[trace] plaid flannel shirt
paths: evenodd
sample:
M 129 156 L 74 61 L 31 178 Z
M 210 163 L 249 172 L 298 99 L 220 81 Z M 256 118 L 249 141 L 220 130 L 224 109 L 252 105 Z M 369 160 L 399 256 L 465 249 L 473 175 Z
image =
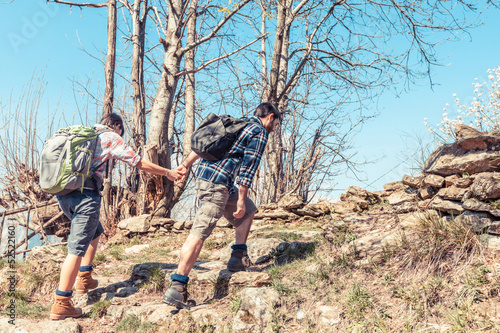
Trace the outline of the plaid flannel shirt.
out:
M 102 179 L 104 179 L 106 168 L 106 163 L 102 163 L 112 158 L 122 161 L 131 167 L 135 167 L 137 163 L 141 160 L 140 156 L 126 143 L 121 136 L 114 132 L 104 132 L 98 136 L 96 147 L 91 165 L 91 170 L 94 170 L 94 174 L 96 174 Z M 106 126 L 97 123 L 93 128 L 101 128 Z M 94 169 L 98 167 L 98 170 Z
M 248 119 L 251 123 L 244 128 L 239 136 L 230 149 L 228 158 L 217 161 L 209 161 L 202 159 L 197 170 L 197 179 L 225 185 L 231 188 L 234 186 L 235 177 L 237 176 L 236 183 L 249 187 L 251 187 L 253 179 L 257 171 L 268 140 L 268 133 L 264 128 L 261 121 L 258 117 L 252 117 Z

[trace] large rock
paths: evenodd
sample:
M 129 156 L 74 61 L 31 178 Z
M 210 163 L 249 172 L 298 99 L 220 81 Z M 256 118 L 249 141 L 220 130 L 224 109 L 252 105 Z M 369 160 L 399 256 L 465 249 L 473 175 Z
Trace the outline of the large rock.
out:
M 63 333 L 80 333 L 80 327 L 78 323 L 75 319 L 71 318 L 63 320 L 58 321 L 44 320 L 38 322 L 28 319 L 15 318 L 15 325 L 13 325 L 8 322 L 9 318 L 0 318 L 0 332 L 9 333 L 21 333 L 40 332 Z
M 176 221 L 174 219 L 168 218 L 155 218 L 150 221 L 150 225 L 153 226 L 169 226 L 173 225 Z
M 438 192 L 438 195 L 443 198 L 448 200 L 452 200 L 461 201 L 465 194 L 468 190 L 464 188 L 460 188 L 453 186 L 445 188 L 441 188 Z
M 57 265 L 61 264 L 65 260 L 66 256 L 64 252 L 61 248 L 57 247 L 42 246 L 38 246 L 31 249 L 27 256 L 27 260 L 36 262 L 41 263 L 53 263 Z
M 387 201 L 392 205 L 397 205 L 410 201 L 417 201 L 417 195 L 413 193 L 408 193 L 405 191 L 400 190 L 395 192 L 388 197 L 387 196 Z
M 489 214 L 485 213 L 481 213 L 470 211 L 465 211 L 464 213 L 456 217 L 455 220 L 465 224 L 471 226 L 476 233 L 479 233 L 483 231 L 495 222 L 490 218 Z
M 355 202 L 345 202 L 339 201 L 341 202 L 336 202 L 331 204 L 330 206 L 330 210 L 335 213 L 343 215 L 351 213 L 363 211 L 362 210 Z
M 425 186 L 430 186 L 438 188 L 444 187 L 443 186 L 445 182 L 445 178 L 441 176 L 431 174 L 426 176 L 425 177 L 422 182 L 422 185 Z
M 402 179 L 403 184 L 409 186 L 413 188 L 418 188 L 422 185 L 421 184 L 423 177 L 422 175 L 415 177 L 408 175 L 405 174 L 403 177 L 403 181 Z
M 379 196 L 367 190 L 360 187 L 355 186 L 351 186 L 346 189 L 346 193 L 341 195 L 341 201 L 347 201 L 356 202 L 360 207 L 364 209 L 368 208 L 368 205 L 373 205 L 382 201 Z M 361 204 L 365 202 L 367 204 Z
M 461 141 L 465 139 L 474 138 L 486 134 L 470 126 L 463 124 L 457 124 L 454 129 L 455 133 L 455 141 Z
M 275 313 L 275 309 L 280 303 L 279 293 L 275 290 L 270 288 L 246 288 L 241 293 L 241 304 L 239 309 L 234 318 L 232 328 L 232 333 L 262 333 L 273 332 L 272 323 Z
M 152 219 L 151 215 L 147 214 L 144 214 L 139 216 L 130 218 L 123 220 L 118 223 L 118 228 L 120 229 L 138 233 L 144 233 L 148 231 L 151 225 L 151 219 Z
M 267 210 L 261 211 L 261 208 L 254 216 L 255 219 L 262 219 L 266 218 L 275 219 L 284 219 L 289 220 L 294 219 L 298 219 L 299 217 L 298 215 L 292 212 L 290 212 L 281 208 L 279 208 L 275 210 Z
M 471 187 L 470 188 L 475 197 L 481 200 L 494 199 L 500 198 L 500 173 L 492 172 L 477 174 Z
M 301 208 L 294 210 L 294 212 L 301 216 L 306 216 L 317 217 L 325 215 L 329 213 L 330 211 L 329 207 L 327 205 L 320 203 L 316 203 L 318 204 L 313 204 L 307 205 Z
M 474 179 L 475 178 L 470 176 L 464 177 L 460 177 L 457 175 L 452 175 L 445 178 L 445 186 L 447 187 L 454 186 L 460 188 L 468 188 L 472 183 Z
M 468 210 L 477 211 L 487 212 L 494 216 L 499 217 L 500 217 L 500 210 L 496 209 L 490 205 L 480 201 L 477 199 L 473 198 L 469 198 L 462 203 L 463 207 Z
M 442 198 L 438 196 L 431 200 L 431 201 L 428 207 L 431 209 L 437 210 L 443 212 L 453 215 L 458 215 L 464 212 L 465 210 L 460 202 L 451 201 L 442 199 Z
M 455 174 L 474 174 L 493 170 L 497 170 L 500 166 L 499 152 L 495 149 L 481 150 L 468 150 L 461 147 L 457 143 L 453 144 L 446 144 L 440 147 L 432 153 L 423 165 L 423 171 L 426 173 L 435 174 L 443 176 L 449 176 Z
M 304 201 L 302 197 L 300 195 L 296 194 L 289 194 L 291 195 L 286 195 L 279 200 L 278 203 L 278 207 L 281 208 L 286 209 L 286 210 L 299 208 L 303 206 L 304 205 Z
M 402 181 L 394 181 L 396 182 L 385 183 L 387 184 L 383 185 L 384 191 L 388 192 L 392 192 L 396 191 L 403 190 L 406 188 Z

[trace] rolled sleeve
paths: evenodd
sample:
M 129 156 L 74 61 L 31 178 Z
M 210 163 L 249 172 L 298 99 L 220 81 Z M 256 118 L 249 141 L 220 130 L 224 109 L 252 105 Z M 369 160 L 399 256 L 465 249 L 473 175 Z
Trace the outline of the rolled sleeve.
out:
M 115 136 L 111 146 L 110 153 L 111 157 L 115 159 L 119 160 L 125 163 L 131 167 L 135 167 L 141 159 L 139 155 L 127 144 L 125 142 L 118 134 L 112 133 Z
M 244 186 L 251 187 L 254 177 L 258 169 L 263 154 L 266 146 L 268 137 L 267 132 L 263 129 L 257 133 L 252 136 L 247 145 L 244 151 L 243 159 L 236 183 Z

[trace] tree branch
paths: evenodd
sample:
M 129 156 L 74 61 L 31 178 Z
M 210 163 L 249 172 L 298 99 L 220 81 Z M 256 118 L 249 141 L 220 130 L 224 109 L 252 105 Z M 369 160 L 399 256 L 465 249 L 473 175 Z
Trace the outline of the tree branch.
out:
M 200 39 L 196 42 L 181 49 L 180 52 L 182 54 L 194 48 L 212 38 L 213 38 L 226 22 L 233 16 L 244 6 L 250 2 L 252 0 L 244 0 L 236 6 L 236 8 L 223 18 L 211 32 L 211 33 L 204 37 Z
M 265 37 L 268 33 L 264 34 L 266 35 L 261 36 L 245 45 L 232 52 L 213 59 L 212 59 L 194 70 L 181 72 L 176 74 L 176 76 L 179 76 L 198 72 L 199 71 L 211 64 L 215 62 L 228 57 L 242 50 L 251 45 L 257 41 Z
M 67 5 L 79 7 L 86 7 L 99 8 L 106 7 L 108 6 L 108 2 L 103 3 L 99 4 L 87 3 L 78 3 L 62 0 L 47 0 L 47 2 L 52 2 Z

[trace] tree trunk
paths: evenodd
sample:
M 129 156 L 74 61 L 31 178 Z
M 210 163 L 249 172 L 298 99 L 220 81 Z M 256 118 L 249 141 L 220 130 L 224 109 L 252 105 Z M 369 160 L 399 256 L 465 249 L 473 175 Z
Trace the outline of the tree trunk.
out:
M 179 73 L 180 63 L 182 59 L 182 55 L 180 51 L 181 43 L 180 34 L 182 29 L 179 29 L 182 13 L 182 0 L 172 0 L 167 3 L 168 10 L 167 29 L 165 40 L 161 40 L 165 50 L 163 69 L 161 76 L 160 83 L 151 110 L 151 117 L 148 135 L 149 143 L 157 145 L 159 164 L 166 168 L 171 168 L 170 154 L 168 138 L 168 124 L 174 98 L 179 78 L 176 74 Z M 165 195 L 158 205 L 155 215 L 159 217 L 168 216 L 172 207 L 173 187 L 173 182 L 165 178 L 163 183 Z
M 116 47 L 116 39 L 117 17 L 117 11 L 116 0 L 109 0 L 107 5 L 108 9 L 108 23 L 107 46 L 107 55 L 105 67 L 105 87 L 103 107 L 102 116 L 112 113 L 113 109 L 114 91 L 114 75 L 115 69 Z
M 147 0 L 135 0 L 132 12 L 132 23 L 133 29 L 131 39 L 133 47 L 132 54 L 132 73 L 133 103 L 133 123 L 132 134 L 137 153 L 144 158 L 146 157 L 144 150 L 146 143 L 145 98 L 143 71 L 144 53 L 145 41 L 145 31 L 147 15 L 146 16 Z M 143 176 L 139 178 L 139 184 L 136 196 L 137 200 L 137 215 L 145 213 L 146 202 L 146 184 Z M 138 177 L 134 173 L 131 177 Z
M 195 73 L 193 72 L 186 75 L 185 104 L 185 123 L 183 143 L 183 160 L 188 156 L 191 151 L 191 137 L 195 127 L 194 117 L 195 113 Z M 196 35 L 197 7 L 197 0 L 193 0 L 190 5 L 186 44 L 189 45 L 194 44 Z M 188 175 L 176 186 L 174 196 L 172 202 L 174 204 L 178 202 L 186 187 L 190 170 L 188 170 Z M 190 49 L 186 54 L 186 72 L 194 71 L 195 67 L 195 49 Z
M 290 8 L 293 1 L 287 0 L 278 4 L 278 11 L 277 24 L 271 68 L 269 84 L 267 91 L 264 95 L 265 98 L 263 102 L 269 101 L 275 103 L 279 108 L 282 113 L 288 104 L 282 100 L 277 99 L 286 84 L 288 63 L 289 27 L 287 24 L 287 18 L 290 13 Z M 278 127 L 274 133 L 270 135 L 266 149 L 266 158 L 269 169 L 268 193 L 267 198 L 267 202 L 276 202 L 283 193 L 284 179 L 282 155 L 281 127 Z
M 116 57 L 116 38 L 117 16 L 117 11 L 116 0 L 109 0 L 107 5 L 108 9 L 108 23 L 107 46 L 107 55 L 105 67 L 105 88 L 102 115 L 103 116 L 113 112 L 114 88 L 115 59 Z M 108 173 L 106 179 L 104 180 L 103 199 L 103 203 L 101 211 L 104 215 L 105 219 L 107 219 L 109 215 L 109 210 L 112 203 L 111 198 L 112 172 L 114 163 L 111 160 L 108 164 Z

